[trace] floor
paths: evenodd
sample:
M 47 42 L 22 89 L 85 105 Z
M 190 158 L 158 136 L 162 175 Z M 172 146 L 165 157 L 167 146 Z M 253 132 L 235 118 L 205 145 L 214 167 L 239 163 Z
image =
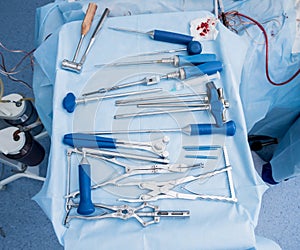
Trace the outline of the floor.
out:
M 31 199 L 41 188 L 43 182 L 22 178 L 8 185 L 5 190 L 0 191 L 1 203 L 0 218 L 0 249 L 62 249 L 54 233 L 51 223 L 36 203 Z M 264 195 L 259 221 L 256 231 L 259 236 L 264 236 L 275 241 L 285 250 L 296 250 L 300 249 L 300 228 L 299 224 L 300 218 L 300 178 L 298 177 L 269 188 Z M 33 0 L 29 1 L 13 0 L 8 1 L 0 0 L 0 32 L 1 30 L 0 42 L 10 49 L 22 49 L 28 51 L 33 50 L 34 39 L 35 9 L 50 2 L 49 0 Z M 5 84 L 5 94 L 16 92 L 22 93 L 28 96 L 32 97 L 32 92 L 26 87 L 9 80 L 1 76 Z M 10 53 L 5 53 L 5 57 L 8 68 L 13 66 L 17 61 L 19 57 Z M 29 68 L 16 76 L 31 84 L 32 70 Z M 12 170 L 10 167 L 0 165 L 0 178 L 10 175 Z M 45 177 L 47 166 L 47 154 L 40 167 L 40 174 Z M 47 151 L 49 150 L 50 140 L 46 137 L 39 141 Z M 252 154 L 258 171 L 263 163 L 256 154 Z

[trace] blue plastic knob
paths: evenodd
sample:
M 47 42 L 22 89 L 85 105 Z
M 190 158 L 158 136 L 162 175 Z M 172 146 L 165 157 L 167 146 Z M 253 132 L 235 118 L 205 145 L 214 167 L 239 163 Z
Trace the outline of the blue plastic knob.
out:
M 187 52 L 189 55 L 193 55 L 200 54 L 202 51 L 202 47 L 200 43 L 201 42 L 195 41 L 190 41 L 187 45 Z
M 71 93 L 69 93 L 64 97 L 63 102 L 63 106 L 65 110 L 66 108 L 67 112 L 71 113 L 75 110 L 76 104 L 76 98 L 74 94 L 70 92 Z

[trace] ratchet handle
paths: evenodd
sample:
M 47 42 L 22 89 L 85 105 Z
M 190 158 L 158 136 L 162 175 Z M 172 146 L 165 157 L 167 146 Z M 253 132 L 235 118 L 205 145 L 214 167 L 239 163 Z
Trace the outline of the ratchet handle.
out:
M 92 214 L 95 210 L 95 208 L 92 202 L 91 197 L 91 187 L 90 170 L 90 166 L 87 162 L 83 163 L 83 161 L 79 166 L 79 182 L 80 200 L 79 205 L 77 209 L 77 213 L 83 215 L 87 215 Z
M 68 133 L 70 134 L 65 134 L 63 138 L 63 143 L 67 145 L 71 146 L 75 148 L 107 148 L 116 149 L 116 140 L 112 138 L 109 138 L 87 134 L 79 133 Z
M 204 63 L 197 66 L 183 67 L 182 69 L 184 70 L 185 74 L 184 80 L 185 79 L 191 78 L 193 77 L 197 77 L 205 74 L 209 75 L 214 74 L 219 71 L 222 71 L 222 63 L 219 61 L 210 61 L 205 63 Z
M 228 136 L 232 136 L 235 134 L 236 130 L 236 126 L 234 121 L 228 121 L 227 123 L 223 123 L 225 124 L 221 127 L 217 127 L 216 125 L 210 124 L 191 124 L 190 127 L 190 135 L 202 135 L 219 134 L 223 134 Z
M 86 35 L 90 29 L 94 17 L 97 9 L 97 4 L 93 3 L 89 3 L 88 8 L 85 15 L 84 19 L 82 23 L 81 29 L 81 33 L 82 35 Z
M 181 66 L 189 64 L 193 64 L 196 65 L 201 64 L 207 62 L 216 61 L 216 55 L 214 54 L 195 54 L 197 55 L 185 56 L 177 56 L 178 58 L 178 65 L 175 66 Z
M 167 31 L 159 30 L 153 30 L 153 39 L 159 41 L 167 42 L 171 43 L 187 45 L 192 41 L 193 37 L 188 35 L 181 34 Z

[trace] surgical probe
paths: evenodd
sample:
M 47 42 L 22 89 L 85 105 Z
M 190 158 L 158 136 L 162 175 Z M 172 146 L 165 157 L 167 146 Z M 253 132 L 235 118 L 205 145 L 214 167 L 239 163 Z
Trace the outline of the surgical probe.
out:
M 195 66 L 188 66 L 179 68 L 177 71 L 165 74 L 166 75 L 158 75 L 148 76 L 140 80 L 121 84 L 110 87 L 105 88 L 101 88 L 95 91 L 84 93 L 83 96 L 86 96 L 98 93 L 104 93 L 110 91 L 142 84 L 151 85 L 159 83 L 162 80 L 177 79 L 184 80 L 190 78 L 197 77 L 201 76 L 205 74 L 210 75 L 222 70 L 222 63 L 219 61 L 211 61 Z
M 199 65 L 199 64 L 216 60 L 216 55 L 214 54 L 196 54 L 198 55 L 186 56 L 176 55 L 172 57 L 168 58 L 154 59 L 150 60 L 138 61 L 140 60 L 134 61 L 118 62 L 105 64 L 95 65 L 96 67 L 109 66 L 128 66 L 132 65 L 151 64 L 170 64 L 176 67 L 180 66 L 195 65 Z

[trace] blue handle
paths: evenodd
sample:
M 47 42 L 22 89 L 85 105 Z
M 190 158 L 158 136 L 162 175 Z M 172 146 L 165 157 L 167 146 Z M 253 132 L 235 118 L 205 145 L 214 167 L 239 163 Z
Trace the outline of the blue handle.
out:
M 216 55 L 214 54 L 196 54 L 198 55 L 184 56 L 178 56 L 179 62 L 178 61 L 178 66 L 189 65 L 187 64 L 192 64 L 196 65 L 208 62 L 215 61 L 216 59 Z
M 219 134 L 223 134 L 228 136 L 232 136 L 235 134 L 236 130 L 236 126 L 234 121 L 228 121 L 227 123 L 223 123 L 225 124 L 221 127 L 218 127 L 212 124 L 190 124 L 190 135 L 202 135 Z
M 116 140 L 112 138 L 107 138 L 105 137 L 92 135 L 79 133 L 71 133 L 69 134 L 65 134 L 63 139 L 63 143 L 69 146 L 83 148 L 81 147 L 92 148 L 110 148 L 115 149 L 116 147 Z
M 212 62 L 207 62 L 199 65 L 197 66 L 183 67 L 183 68 L 185 72 L 185 79 L 196 77 L 200 76 L 204 74 L 210 75 L 222 70 L 222 63 L 219 61 L 210 61 Z
M 83 160 L 80 164 L 79 167 L 79 182 L 80 200 L 79 205 L 77 209 L 77 213 L 83 215 L 87 215 L 92 214 L 95 210 L 95 208 L 92 202 L 91 197 L 91 189 L 90 168 L 90 164 L 88 164 L 88 162 Z
M 75 110 L 76 104 L 76 98 L 74 94 L 72 93 L 68 93 L 63 100 L 63 106 L 65 110 L 66 108 L 67 112 L 71 113 Z
M 219 98 L 219 94 L 217 89 L 214 83 L 213 82 L 209 82 L 205 85 L 207 86 L 207 90 L 210 106 L 210 110 L 216 122 L 216 124 L 218 127 L 222 127 L 223 125 L 223 113 L 225 112 L 225 108 L 223 103 L 221 99 Z
M 187 48 L 187 52 L 189 55 L 193 55 L 200 54 L 202 51 L 202 47 L 200 43 L 201 42 L 196 41 L 192 41 L 188 43 Z
M 172 32 L 165 31 L 159 30 L 154 30 L 153 37 L 154 40 L 178 44 L 182 44 L 187 45 L 192 41 L 193 37 L 191 36 L 186 35 Z

